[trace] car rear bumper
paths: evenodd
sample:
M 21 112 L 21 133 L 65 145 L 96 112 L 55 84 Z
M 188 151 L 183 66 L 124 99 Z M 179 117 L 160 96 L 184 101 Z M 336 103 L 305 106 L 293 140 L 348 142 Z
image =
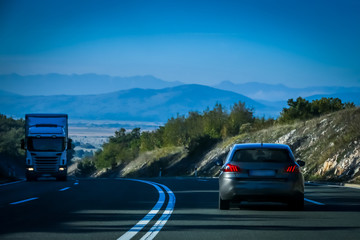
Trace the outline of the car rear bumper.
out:
M 273 201 L 286 201 L 289 199 L 304 195 L 304 188 L 303 181 L 300 179 L 296 181 L 291 181 L 284 179 L 273 179 L 259 180 L 261 179 L 253 180 L 244 179 L 228 178 L 224 177 L 219 180 L 220 195 L 223 200 L 242 200 Z

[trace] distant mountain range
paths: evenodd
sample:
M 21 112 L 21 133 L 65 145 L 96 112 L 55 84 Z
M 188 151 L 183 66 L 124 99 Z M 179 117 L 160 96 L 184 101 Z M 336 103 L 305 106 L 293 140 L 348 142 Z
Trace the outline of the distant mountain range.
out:
M 89 74 L 73 74 L 71 75 L 59 74 L 34 75 L 26 75 L 24 76 L 16 74 L 0 75 L 0 90 L 16 93 L 26 96 L 41 95 L 60 95 L 64 94 L 69 95 L 82 95 L 108 93 L 120 90 L 125 90 L 134 88 L 153 89 L 160 89 L 182 85 L 184 83 L 178 82 L 167 82 L 152 76 L 115 77 L 107 75 Z
M 240 101 L 245 102 L 247 107 L 255 109 L 257 115 L 273 116 L 274 114 L 278 114 L 278 109 L 264 105 L 245 96 L 232 92 L 201 85 L 192 84 L 160 89 L 141 89 L 137 88 L 128 90 L 123 90 L 105 94 L 91 95 L 65 95 L 43 96 L 24 96 L 3 91 L 0 91 L 0 113 L 18 117 L 22 117 L 27 113 L 39 113 L 43 112 L 50 113 L 68 113 L 70 118 L 77 119 L 86 119 L 101 120 L 99 119 L 130 121 L 149 121 L 166 122 L 168 118 L 174 117 L 178 114 L 186 114 L 190 111 L 204 111 L 208 106 L 211 110 L 216 103 L 220 103 L 228 109 L 235 103 Z
M 319 99 L 323 97 L 338 97 L 344 102 L 353 102 L 360 106 L 360 88 L 330 87 L 296 88 L 290 88 L 284 85 L 275 85 L 260 83 L 235 84 L 229 81 L 225 81 L 213 87 L 194 84 L 184 84 L 180 82 L 167 82 L 152 76 L 122 77 L 113 77 L 106 75 L 87 74 L 81 75 L 69 75 L 55 74 L 22 76 L 15 74 L 0 75 L 0 113 L 17 117 L 24 117 L 25 113 L 56 112 L 68 113 L 72 119 L 97 120 L 136 121 L 161 122 L 166 122 L 168 118 L 186 114 L 190 111 L 197 111 L 201 112 L 208 108 L 212 109 L 217 102 L 229 109 L 235 103 L 239 101 L 245 102 L 247 107 L 254 109 L 256 116 L 277 117 L 286 105 L 289 98 L 296 98 L 300 96 L 309 100 Z M 94 94 L 98 92 L 103 94 Z
M 297 88 L 291 88 L 281 84 L 274 85 L 270 84 L 254 82 L 245 83 L 241 84 L 236 84 L 229 81 L 224 81 L 219 84 L 213 86 L 213 87 L 224 90 L 231 91 L 241 94 L 258 101 L 260 100 L 265 101 L 275 102 L 280 101 L 285 101 L 292 98 L 296 98 L 300 96 L 304 98 L 315 99 L 311 96 L 316 96 L 315 98 L 331 96 L 343 96 L 352 95 L 360 93 L 360 87 L 341 87 L 321 86 L 317 87 Z M 358 99 L 349 98 L 345 101 L 355 101 Z
M 91 74 L 75 74 L 69 75 L 52 73 L 54 74 L 34 75 L 22 75 L 14 74 L 0 75 L 0 90 L 11 92 L 26 96 L 43 95 L 49 96 L 52 95 L 83 95 L 109 93 L 121 90 L 126 90 L 135 88 L 148 89 L 161 89 L 184 85 L 184 83 L 178 81 L 174 82 L 165 81 L 150 75 L 144 76 L 121 77 L 105 75 Z M 286 101 L 291 98 L 296 98 L 300 96 L 304 98 L 314 96 L 328 96 L 332 95 L 345 96 L 355 94 L 360 92 L 360 87 L 353 87 L 349 88 L 343 87 L 332 87 L 325 86 L 301 88 L 294 88 L 288 87 L 282 84 L 270 84 L 255 82 L 241 83 L 239 84 L 228 81 L 224 81 L 211 87 L 219 89 L 229 91 L 241 94 L 257 101 L 264 101 L 271 102 Z

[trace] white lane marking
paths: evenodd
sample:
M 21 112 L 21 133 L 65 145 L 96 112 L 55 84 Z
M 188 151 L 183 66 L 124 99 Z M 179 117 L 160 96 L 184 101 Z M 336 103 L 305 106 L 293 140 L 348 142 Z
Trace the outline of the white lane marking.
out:
M 61 191 L 65 191 L 71 188 L 69 187 L 65 187 L 65 188 L 58 190 Z
M 8 183 L 0 184 L 0 186 L 4 186 L 18 183 L 23 182 L 25 182 L 25 180 L 19 180 L 21 181 L 12 182 Z
M 74 185 L 78 185 L 79 183 L 80 182 L 75 182 Z
M 324 184 L 319 183 L 307 182 L 306 183 L 306 184 L 316 186 L 323 186 L 335 188 L 348 188 L 355 189 L 359 190 L 360 189 L 360 185 L 356 184 L 352 185 L 354 186 L 346 184 L 342 185 L 333 185 L 324 183 Z
M 26 202 L 38 199 L 38 197 L 33 197 L 35 198 L 31 198 L 19 201 L 11 203 L 10 204 L 10 205 L 14 205 Z
M 201 181 L 206 182 L 210 180 L 202 179 L 197 179 L 197 181 Z
M 159 211 L 163 205 L 165 200 L 165 195 L 163 191 L 159 186 L 152 182 L 148 181 L 133 179 L 125 179 L 127 180 L 136 181 L 152 185 L 153 186 L 158 190 L 159 194 L 159 198 L 157 202 L 150 212 L 133 227 L 127 232 L 117 239 L 119 240 L 130 239 L 133 237 L 147 225 Z
M 305 198 L 304 199 L 304 200 L 314 204 L 320 205 L 324 205 L 326 204 L 322 203 L 312 200 Z
M 165 189 L 169 196 L 169 199 L 168 204 L 165 210 L 160 218 L 153 226 L 141 239 L 142 240 L 150 240 L 154 238 L 160 231 L 166 223 L 167 221 L 170 217 L 174 209 L 175 204 L 176 200 L 174 193 L 166 186 L 158 183 L 157 184 L 161 186 Z

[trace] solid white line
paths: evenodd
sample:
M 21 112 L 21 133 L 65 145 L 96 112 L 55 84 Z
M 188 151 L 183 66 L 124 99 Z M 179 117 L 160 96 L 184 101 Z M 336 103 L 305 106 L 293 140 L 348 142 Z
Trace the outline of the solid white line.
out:
M 35 198 L 31 198 L 19 201 L 11 203 L 10 204 L 10 205 L 14 205 L 26 202 L 38 199 L 38 197 L 33 197 Z
M 305 198 L 304 199 L 304 200 L 309 202 L 312 203 L 319 205 L 324 205 L 326 204 L 322 203 L 312 200 Z
M 174 209 L 175 204 L 176 200 L 174 193 L 166 186 L 158 183 L 157 184 L 163 187 L 167 192 L 169 196 L 169 199 L 168 204 L 165 210 L 160 218 L 153 226 L 141 239 L 142 240 L 151 240 L 159 233 L 170 217 Z
M 359 190 L 360 188 L 360 186 L 350 186 L 352 185 L 348 186 L 350 185 L 347 186 L 346 184 L 344 185 L 334 185 L 323 183 L 325 184 L 318 183 L 306 182 L 306 184 L 316 186 L 323 186 L 335 188 L 348 188 L 355 189 Z
M 58 190 L 61 191 L 65 191 L 71 188 L 69 187 L 65 187 L 65 188 Z
M 21 181 L 12 182 L 8 183 L 0 184 L 0 186 L 4 186 L 18 183 L 26 181 L 24 180 L 19 180 Z
M 133 179 L 125 179 L 127 180 L 136 181 L 152 185 L 153 186 L 158 190 L 159 194 L 159 198 L 157 202 L 150 212 L 133 227 L 127 232 L 117 239 L 120 240 L 130 239 L 133 237 L 147 225 L 159 211 L 163 205 L 165 200 L 165 195 L 163 191 L 159 186 L 152 182 L 148 181 Z

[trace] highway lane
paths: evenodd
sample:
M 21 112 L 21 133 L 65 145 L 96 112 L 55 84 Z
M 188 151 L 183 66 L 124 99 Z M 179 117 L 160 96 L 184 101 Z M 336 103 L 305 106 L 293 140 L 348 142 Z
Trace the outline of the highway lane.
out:
M 305 201 L 305 210 L 300 212 L 289 210 L 286 205 L 273 203 L 246 203 L 239 206 L 234 204 L 229 211 L 221 211 L 217 209 L 218 195 L 218 179 L 170 178 L 147 179 L 147 180 L 163 184 L 174 192 L 176 199 L 175 208 L 165 226 L 160 230 L 155 239 L 332 239 L 360 239 L 360 190 L 342 187 L 316 186 L 306 186 L 305 198 L 325 205 L 320 205 Z M 155 187 L 144 183 L 126 180 L 110 179 L 80 179 L 76 186 L 75 181 L 61 182 L 50 181 L 26 182 L 0 187 L 0 239 L 116 239 L 123 236 L 151 211 L 159 199 L 159 192 Z M 166 194 L 164 203 L 158 213 L 133 239 L 139 239 L 145 236 L 160 218 L 169 202 L 169 195 Z M 31 197 L 38 197 L 38 199 L 14 205 L 9 203 Z M 63 191 L 59 190 L 71 187 Z
M 1 198 L 0 203 L 0 239 L 117 239 L 129 230 L 153 208 L 158 199 L 159 195 L 158 191 L 152 186 L 140 182 L 108 179 L 81 179 L 76 186 L 74 181 L 63 182 L 49 181 L 26 182 L 8 186 L 0 187 Z M 23 199 L 37 197 L 38 199 L 14 205 L 9 204 Z M 62 191 L 58 191 L 68 187 L 69 189 Z
M 221 211 L 217 209 L 218 193 L 217 179 L 197 181 L 191 179 L 173 180 L 163 180 L 175 193 L 177 200 L 175 210 L 169 222 L 166 226 L 166 231 L 161 232 L 158 239 L 344 239 L 360 239 L 360 190 L 356 189 L 322 186 L 306 186 L 305 197 L 326 205 L 321 205 L 305 202 L 305 208 L 303 212 L 290 211 L 286 205 L 273 203 L 247 203 L 239 206 L 234 204 L 230 211 Z

